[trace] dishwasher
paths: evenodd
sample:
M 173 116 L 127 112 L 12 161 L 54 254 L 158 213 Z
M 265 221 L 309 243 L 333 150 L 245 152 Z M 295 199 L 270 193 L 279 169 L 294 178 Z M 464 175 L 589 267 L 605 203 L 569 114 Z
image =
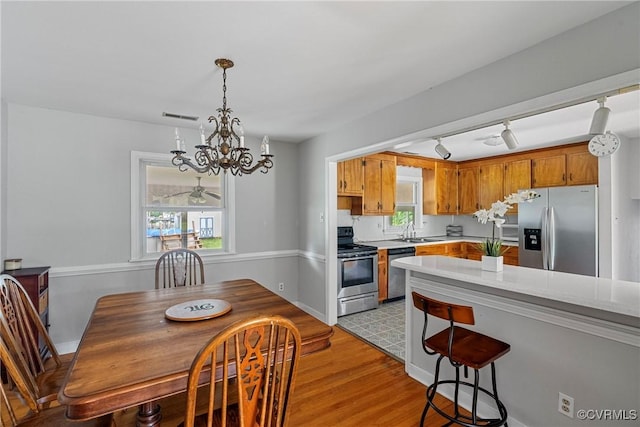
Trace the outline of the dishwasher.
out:
M 401 248 L 392 248 L 388 249 L 388 300 L 399 299 L 405 297 L 405 278 L 406 270 L 401 268 L 392 267 L 391 262 L 395 259 L 412 256 L 415 256 L 415 247 L 405 247 Z

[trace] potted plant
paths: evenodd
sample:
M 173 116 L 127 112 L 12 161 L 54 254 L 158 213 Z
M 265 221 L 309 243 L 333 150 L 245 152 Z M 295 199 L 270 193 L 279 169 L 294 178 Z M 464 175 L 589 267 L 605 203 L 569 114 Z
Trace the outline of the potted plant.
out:
M 478 245 L 483 253 L 482 260 L 482 269 L 492 271 L 501 271 L 503 268 L 503 254 L 509 248 L 503 248 L 501 239 L 495 238 L 495 229 L 500 227 L 505 221 L 504 215 L 512 208 L 514 204 L 532 200 L 540 195 L 529 189 L 507 195 L 504 200 L 494 202 L 489 209 L 483 209 L 476 211 L 473 215 L 477 218 L 480 223 L 485 224 L 492 221 L 492 233 L 491 238 L 486 238 L 483 242 Z

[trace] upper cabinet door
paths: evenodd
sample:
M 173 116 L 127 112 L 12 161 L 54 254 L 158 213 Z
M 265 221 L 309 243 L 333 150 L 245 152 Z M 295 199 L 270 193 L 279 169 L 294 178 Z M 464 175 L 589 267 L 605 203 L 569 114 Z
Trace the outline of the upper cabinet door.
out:
M 503 162 L 498 163 L 491 163 L 480 166 L 479 180 L 480 196 L 479 202 L 481 209 L 489 209 L 494 202 L 504 199 L 504 189 L 503 185 L 504 181 L 504 177 Z
M 357 158 L 338 163 L 338 195 L 351 196 L 362 196 L 363 192 L 363 183 L 364 177 L 363 162 L 363 158 Z
M 395 208 L 396 178 L 396 163 L 395 156 L 385 155 L 374 155 L 365 158 L 364 173 L 363 215 L 393 215 Z
M 566 156 L 563 154 L 553 156 L 538 158 L 532 161 L 532 176 L 533 178 L 532 187 L 539 188 L 557 186 L 562 186 L 566 185 Z
M 567 175 L 568 173 L 567 185 L 581 185 L 598 184 L 598 158 L 586 152 L 584 153 L 568 153 L 566 157 Z
M 526 159 L 524 160 L 518 160 L 504 163 L 504 193 L 507 195 L 514 193 L 520 190 L 531 189 L 531 160 Z M 510 214 L 514 214 L 518 212 L 518 206 L 516 203 L 509 212 Z
M 478 179 L 479 173 L 479 167 L 459 167 L 459 214 L 473 214 L 479 207 Z
M 457 192 L 458 188 L 457 172 L 457 168 L 456 164 L 438 163 L 436 166 L 436 172 L 435 176 L 436 182 L 436 204 L 437 214 L 457 214 Z
M 380 206 L 380 215 L 393 215 L 395 210 L 396 182 L 396 164 L 395 160 L 381 160 L 381 167 L 380 171 L 381 175 Z

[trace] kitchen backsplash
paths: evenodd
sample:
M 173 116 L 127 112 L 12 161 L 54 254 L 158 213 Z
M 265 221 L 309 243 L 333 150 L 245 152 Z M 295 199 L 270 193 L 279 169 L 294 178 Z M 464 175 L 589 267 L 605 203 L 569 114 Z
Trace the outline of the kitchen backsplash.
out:
M 472 215 L 442 215 L 438 216 L 424 215 L 423 220 L 422 227 L 416 227 L 416 234 L 419 236 L 444 236 L 446 233 L 446 226 L 450 224 L 463 225 L 463 236 L 490 237 L 492 230 L 492 224 L 481 224 Z M 349 210 L 338 210 L 337 213 L 338 226 L 354 226 L 355 239 L 362 241 L 383 240 L 398 237 L 399 232 L 385 232 L 384 227 L 386 217 L 382 216 L 352 216 Z M 508 219 L 509 224 L 517 222 L 517 216 L 510 215 Z

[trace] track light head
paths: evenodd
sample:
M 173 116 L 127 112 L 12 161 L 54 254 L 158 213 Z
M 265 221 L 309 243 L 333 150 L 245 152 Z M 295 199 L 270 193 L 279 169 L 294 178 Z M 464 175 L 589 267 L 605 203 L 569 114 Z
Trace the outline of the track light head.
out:
M 436 139 L 438 143 L 435 147 L 435 150 L 440 157 L 441 157 L 445 160 L 449 159 L 451 157 L 451 153 L 441 144 L 440 138 Z
M 594 113 L 590 129 L 589 134 L 594 135 L 604 134 L 606 129 L 607 124 L 610 112 L 610 109 L 604 106 L 604 104 L 606 101 L 606 97 L 602 97 L 597 100 L 600 106 Z
M 509 150 L 513 150 L 513 149 L 517 148 L 518 144 L 517 137 L 516 139 L 515 135 L 511 129 L 509 129 L 510 121 L 508 120 L 504 120 L 504 122 L 505 130 L 502 131 L 501 136 Z

